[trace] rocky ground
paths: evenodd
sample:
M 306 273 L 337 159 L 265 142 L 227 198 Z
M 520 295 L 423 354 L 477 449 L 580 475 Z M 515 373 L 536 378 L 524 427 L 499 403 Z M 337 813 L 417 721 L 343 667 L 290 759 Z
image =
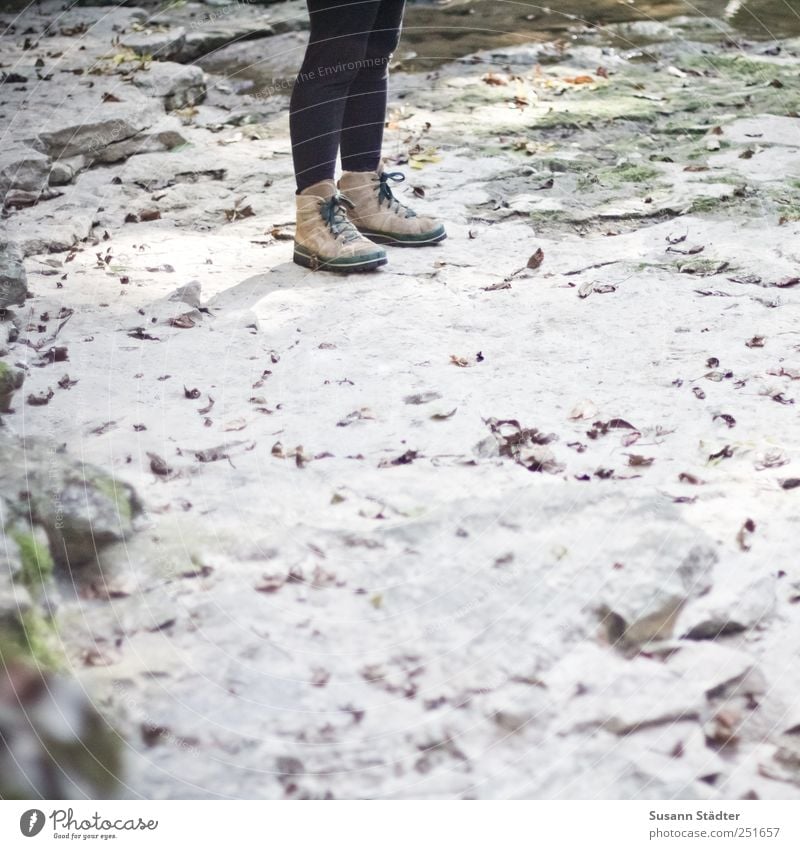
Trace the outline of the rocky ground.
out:
M 43 664 L 71 674 L 122 740 L 122 795 L 151 798 L 796 798 L 800 790 L 800 569 L 795 555 L 800 473 L 798 294 L 800 229 L 800 41 L 743 44 L 718 20 L 616 26 L 612 49 L 598 36 L 483 52 L 424 74 L 395 69 L 385 154 L 407 177 L 401 199 L 446 218 L 450 238 L 436 249 L 390 251 L 390 264 L 378 272 L 345 278 L 292 265 L 293 193 L 285 84 L 302 55 L 303 6 L 296 2 L 262 6 L 185 4 L 155 16 L 150 9 L 87 7 L 2 16 L 0 190 L 5 195 L 0 324 L 3 479 L 6 572 L 34 584 Z M 257 84 L 220 72 L 244 55 L 258 65 Z M 2 583 L 3 612 L 13 619 L 25 581 Z M 74 507 L 78 515 L 67 548 L 52 514 Z M 34 543 L 56 576 L 30 576 Z M 74 494 L 74 468 L 92 485 Z M 74 795 L 103 793 L 78 781 Z

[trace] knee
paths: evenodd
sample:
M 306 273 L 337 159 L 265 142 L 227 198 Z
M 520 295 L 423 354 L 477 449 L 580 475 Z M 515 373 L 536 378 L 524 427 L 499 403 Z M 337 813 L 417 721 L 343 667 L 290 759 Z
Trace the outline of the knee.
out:
M 366 53 L 366 58 L 374 60 L 388 61 L 397 48 L 400 38 L 400 32 L 399 28 L 378 29 L 371 33 L 367 46 Z

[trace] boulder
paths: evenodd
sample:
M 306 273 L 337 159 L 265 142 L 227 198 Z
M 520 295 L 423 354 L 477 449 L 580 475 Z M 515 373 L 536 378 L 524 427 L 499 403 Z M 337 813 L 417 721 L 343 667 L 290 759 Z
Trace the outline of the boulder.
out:
M 65 569 L 96 560 L 98 551 L 109 544 L 124 540 L 133 530 L 134 519 L 142 512 L 142 505 L 132 487 L 118 480 L 98 467 L 72 459 L 58 450 L 28 440 L 24 441 L 7 438 L 0 439 L 0 491 L 7 493 L 24 493 L 24 498 L 17 508 L 20 515 L 40 525 L 45 531 L 56 566 Z
M 765 625 L 774 613 L 776 603 L 775 588 L 776 578 L 770 574 L 754 575 L 748 562 L 742 557 L 737 562 L 729 558 L 725 565 L 724 582 L 715 583 L 714 590 L 688 607 L 680 616 L 676 629 L 680 635 L 694 640 L 714 639 L 721 635 L 745 631 Z
M 121 46 L 129 49 L 141 56 L 149 56 L 155 59 L 170 59 L 180 55 L 186 39 L 186 32 L 181 26 L 166 31 L 147 29 L 136 32 L 130 32 L 123 35 L 120 40 Z
M 183 65 L 171 62 L 158 62 L 151 65 L 147 70 L 137 72 L 134 78 L 134 84 L 142 91 L 150 96 L 160 98 L 168 110 L 178 109 L 201 102 L 206 96 L 205 72 L 197 65 Z
M 22 253 L 18 246 L 14 242 L 0 243 L 0 309 L 6 309 L 13 306 L 19 306 L 23 304 L 28 293 L 27 278 Z
M 712 569 L 718 558 L 711 540 L 692 526 L 674 519 L 659 505 L 641 502 L 630 511 L 640 516 L 643 533 L 634 536 L 622 535 L 608 540 L 602 549 L 605 579 L 597 591 L 596 608 L 611 642 L 634 646 L 651 640 L 668 638 L 673 635 L 676 619 L 688 601 L 707 592 L 711 585 Z
M 166 151 L 185 143 L 185 138 L 178 132 L 174 130 L 164 130 L 154 133 L 143 133 L 134 137 L 110 145 L 97 153 L 94 160 L 96 163 L 111 164 L 123 161 L 132 156 L 141 154 Z
M 93 160 L 106 147 L 137 135 L 152 126 L 163 114 L 160 104 L 147 97 L 133 87 L 126 87 L 122 101 L 103 103 L 101 113 L 94 100 L 74 102 L 69 110 L 62 108 L 47 113 L 47 119 L 43 126 L 37 127 L 33 145 L 54 159 L 61 159 L 84 155 Z
M 187 32 L 185 41 L 175 58 L 182 62 L 190 62 L 213 53 L 224 47 L 244 41 L 265 38 L 275 34 L 275 30 L 269 25 L 253 25 L 249 20 L 228 22 L 223 20 L 217 21 L 212 18 L 214 13 L 210 13 L 212 19 L 208 26 L 201 27 Z
M 75 175 L 75 169 L 67 162 L 56 161 L 51 167 L 49 177 L 49 186 L 61 186 L 71 183 Z
M 50 159 L 46 154 L 24 145 L 14 145 L 10 149 L 0 152 L 0 197 L 4 197 L 9 190 L 16 189 L 30 192 L 38 193 L 47 186 L 50 167 Z

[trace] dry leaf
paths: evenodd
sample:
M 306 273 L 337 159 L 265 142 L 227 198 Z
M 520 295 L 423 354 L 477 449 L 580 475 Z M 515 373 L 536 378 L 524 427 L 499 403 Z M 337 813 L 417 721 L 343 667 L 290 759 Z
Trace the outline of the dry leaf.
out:
M 530 257 L 527 262 L 527 268 L 532 269 L 536 269 L 540 267 L 544 259 L 544 253 L 542 249 L 538 248 Z

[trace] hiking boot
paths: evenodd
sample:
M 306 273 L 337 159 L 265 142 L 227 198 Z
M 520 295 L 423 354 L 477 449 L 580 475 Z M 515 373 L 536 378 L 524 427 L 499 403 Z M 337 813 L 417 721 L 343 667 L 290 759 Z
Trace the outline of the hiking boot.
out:
M 308 187 L 296 196 L 297 210 L 293 261 L 298 264 L 315 270 L 319 269 L 346 273 L 371 270 L 385 264 L 387 260 L 385 251 L 361 235 L 348 219 L 346 210 L 353 206 L 350 200 L 338 192 L 334 180 L 326 180 Z
M 352 201 L 353 207 L 348 210 L 348 217 L 363 235 L 374 242 L 402 246 L 422 246 L 436 243 L 446 238 L 444 225 L 431 217 L 419 216 L 412 210 L 398 201 L 393 194 L 389 181 L 402 182 L 406 177 L 400 172 L 386 172 L 382 167 L 376 172 L 344 172 L 338 183 L 339 188 Z

